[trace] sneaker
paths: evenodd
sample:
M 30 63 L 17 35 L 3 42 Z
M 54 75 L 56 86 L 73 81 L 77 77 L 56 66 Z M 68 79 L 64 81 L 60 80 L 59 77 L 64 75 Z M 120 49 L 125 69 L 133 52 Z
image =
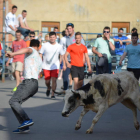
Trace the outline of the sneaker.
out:
M 65 93 L 62 93 L 57 95 L 60 97 L 64 97 L 65 95 Z
M 28 133 L 30 131 L 29 127 L 24 127 L 26 128 L 14 130 L 13 133 L 18 133 L 16 134 L 23 133 Z
M 69 85 L 69 89 L 72 89 L 72 85 Z
M 16 87 L 10 92 L 14 93 L 17 89 L 17 87 Z
M 18 127 L 18 129 L 22 129 L 28 126 L 30 126 L 34 124 L 34 121 L 33 123 L 32 119 L 25 121 Z
M 64 86 L 62 86 L 61 89 L 64 89 Z
M 46 93 L 47 98 L 50 94 L 50 90 L 47 90 Z
M 55 94 L 60 95 L 64 93 L 64 90 L 59 91 L 55 92 Z
M 51 99 L 55 99 L 55 96 L 51 96 Z

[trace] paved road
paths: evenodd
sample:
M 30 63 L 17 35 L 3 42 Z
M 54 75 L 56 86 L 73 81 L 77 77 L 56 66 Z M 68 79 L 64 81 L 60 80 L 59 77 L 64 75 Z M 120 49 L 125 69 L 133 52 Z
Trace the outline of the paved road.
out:
M 133 124 L 133 117 L 132 112 L 121 104 L 116 105 L 107 110 L 99 121 L 95 126 L 93 134 L 85 134 L 86 130 L 90 127 L 92 120 L 95 114 L 94 112 L 90 112 L 86 114 L 83 120 L 82 126 L 80 130 L 76 131 L 74 130 L 75 126 L 80 114 L 82 107 L 80 107 L 67 118 L 61 117 L 61 112 L 64 104 L 63 97 L 57 97 L 56 100 L 52 100 L 46 97 L 45 94 L 46 89 L 43 78 L 39 82 L 39 92 L 33 97 L 27 101 L 22 105 L 27 113 L 33 120 L 35 123 L 31 128 L 31 132 L 28 134 L 13 134 L 12 131 L 19 125 L 8 103 L 8 102 L 12 95 L 12 93 L 10 92 L 15 85 L 15 81 L 11 81 L 7 80 L 4 84 L 0 82 L 0 140 L 86 140 L 116 140 L 140 140 L 140 130 L 136 131 Z M 62 84 L 62 81 L 58 81 L 58 88 L 60 88 Z M 138 119 L 140 122 L 140 112 L 138 112 Z M 85 84 L 88 80 L 85 80 Z

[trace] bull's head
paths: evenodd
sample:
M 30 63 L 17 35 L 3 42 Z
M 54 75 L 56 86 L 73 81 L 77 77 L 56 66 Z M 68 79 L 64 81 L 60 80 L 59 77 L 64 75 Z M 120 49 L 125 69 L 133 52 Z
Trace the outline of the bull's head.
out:
M 76 91 L 72 90 L 71 91 L 67 91 L 65 97 L 65 102 L 64 107 L 62 112 L 62 116 L 64 117 L 68 117 L 70 114 L 71 113 L 75 110 L 76 110 L 77 107 L 81 105 L 84 105 L 82 101 L 86 96 L 85 97 L 85 93 L 84 90 L 80 90 Z

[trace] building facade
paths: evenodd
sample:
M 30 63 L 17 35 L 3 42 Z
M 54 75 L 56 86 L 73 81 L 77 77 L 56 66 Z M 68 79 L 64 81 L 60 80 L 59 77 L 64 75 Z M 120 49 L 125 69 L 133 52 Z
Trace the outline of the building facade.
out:
M 6 13 L 8 13 L 11 9 L 11 5 L 16 5 L 18 8 L 16 15 L 20 14 L 23 10 L 27 10 L 27 19 L 28 25 L 32 28 L 36 30 L 45 31 L 52 31 L 54 26 L 56 26 L 60 29 L 58 30 L 61 31 L 65 29 L 67 23 L 74 23 L 75 27 L 75 31 L 78 31 L 86 33 L 102 33 L 103 27 L 107 26 L 111 27 L 111 31 L 117 33 L 117 32 L 120 27 L 124 28 L 124 31 L 128 33 L 134 27 L 138 28 L 138 32 L 139 31 L 140 25 L 140 12 L 139 8 L 140 4 L 140 0 L 6 0 L 7 2 Z M 1 4 L 3 0 L 0 0 L 0 19 L 2 22 L 2 4 Z M 2 30 L 2 26 L 0 22 L 0 33 Z

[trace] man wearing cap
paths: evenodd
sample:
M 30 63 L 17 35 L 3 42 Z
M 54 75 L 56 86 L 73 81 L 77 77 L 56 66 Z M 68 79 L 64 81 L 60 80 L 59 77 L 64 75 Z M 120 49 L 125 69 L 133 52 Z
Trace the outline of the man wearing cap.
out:
M 72 23 L 68 23 L 66 26 L 66 27 L 68 31 L 69 36 L 66 37 L 66 48 L 69 48 L 67 47 L 75 43 L 75 39 L 74 24 Z M 69 86 L 69 80 L 70 68 L 67 66 L 65 65 L 63 66 L 67 68 L 63 68 L 67 70 L 63 71 L 63 80 L 64 92 L 65 94 L 65 90 L 67 90 Z M 82 37 L 81 42 L 81 44 L 85 45 L 84 39 Z M 70 54 L 68 57 L 68 62 L 72 61 L 70 59 Z

